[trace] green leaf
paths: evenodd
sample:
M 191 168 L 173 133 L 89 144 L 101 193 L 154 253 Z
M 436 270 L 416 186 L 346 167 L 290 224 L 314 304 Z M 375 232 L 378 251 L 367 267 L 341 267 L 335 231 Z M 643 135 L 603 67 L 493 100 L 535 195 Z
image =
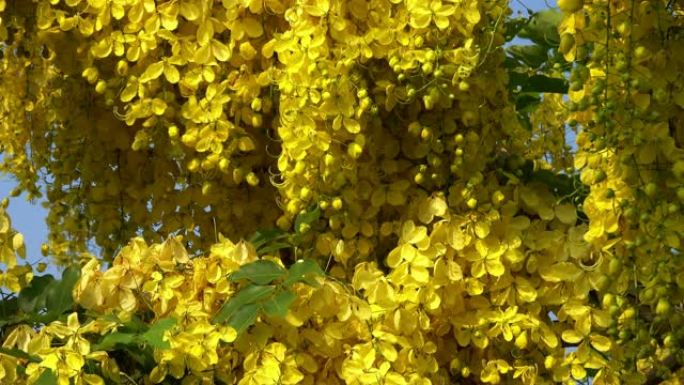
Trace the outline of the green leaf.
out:
M 520 93 L 512 97 L 515 99 L 516 110 L 518 117 L 520 123 L 528 130 L 532 131 L 532 126 L 530 118 L 530 114 L 536 109 L 541 102 L 541 97 L 536 93 Z
M 278 250 L 284 249 L 287 248 L 292 247 L 292 244 L 283 242 L 275 242 L 258 249 L 258 253 L 261 254 L 270 254 Z
M 533 75 L 528 78 L 526 87 L 524 87 L 524 91 L 531 92 L 555 93 L 566 94 L 568 93 L 569 85 L 565 79 L 548 77 L 543 75 Z
M 122 323 L 123 329 L 128 332 L 141 332 L 147 329 L 147 325 L 139 317 L 134 315 L 127 321 Z M 117 318 L 115 322 L 120 323 L 122 322 Z
M 133 344 L 136 340 L 136 334 L 130 333 L 118 332 L 114 332 L 104 336 L 99 342 L 93 345 L 93 350 L 100 351 L 98 350 L 109 351 L 114 350 L 117 346 Z
M 275 291 L 276 287 L 272 285 L 264 286 L 254 285 L 250 284 L 242 289 L 233 297 L 223 304 L 223 305 L 214 318 L 214 323 L 222 323 L 228 321 L 240 311 L 245 306 L 256 302 L 269 296 Z
M 242 334 L 245 331 L 255 322 L 259 312 L 261 309 L 261 305 L 257 303 L 252 303 L 247 305 L 240 308 L 234 315 L 228 324 L 235 329 L 238 335 Z
M 47 289 L 56 281 L 52 275 L 35 276 L 31 281 L 30 284 L 22 289 L 18 296 L 18 305 L 21 310 L 27 313 L 36 312 L 46 307 L 46 297 Z
M 526 25 L 522 28 L 518 34 L 519 37 L 529 39 L 538 44 L 550 47 L 555 47 L 559 45 L 560 41 L 560 37 L 558 31 L 558 26 L 562 20 L 563 16 L 562 13 L 554 9 L 547 9 L 537 12 L 531 16 Z
M 521 112 L 527 113 L 532 112 L 541 101 L 541 97 L 537 94 L 529 93 L 523 93 L 518 95 L 515 99 L 516 105 L 516 111 Z
M 271 229 L 264 229 L 256 231 L 255 233 L 249 240 L 257 250 L 271 242 L 283 239 L 287 237 L 289 234 L 277 228 L 273 228 Z
M 69 267 L 63 272 L 61 280 L 52 282 L 49 286 L 46 293 L 46 302 L 47 314 L 43 318 L 43 322 L 47 323 L 58 318 L 64 313 L 72 308 L 74 302 L 72 294 L 73 289 L 80 276 L 80 269 L 76 267 Z
M 284 317 L 287 313 L 291 304 L 295 301 L 297 297 L 296 294 L 288 290 L 280 292 L 273 297 L 263 303 L 263 309 L 265 313 L 269 316 L 274 317 Z
M 13 324 L 19 323 L 24 321 L 26 317 L 20 313 L 18 305 L 18 298 L 14 296 L 1 301 L 0 302 L 0 327 Z
M 269 260 L 260 260 L 241 266 L 240 269 L 231 274 L 229 280 L 233 282 L 242 279 L 246 279 L 254 283 L 261 285 L 265 285 L 285 275 L 285 270 L 280 266 L 274 262 Z
M 29 360 L 31 362 L 39 362 L 42 360 L 38 357 L 27 353 L 22 350 L 15 348 L 10 348 L 0 347 L 0 354 L 3 354 L 17 358 Z
M 57 385 L 57 377 L 51 369 L 46 369 L 43 370 L 43 371 L 36 381 L 35 380 L 34 385 Z
M 548 60 L 548 49 L 547 47 L 535 44 L 536 45 L 512 45 L 506 49 L 507 53 L 517 60 L 533 68 L 538 68 Z
M 288 287 L 297 282 L 304 282 L 315 287 L 321 286 L 315 278 L 324 276 L 325 274 L 323 271 L 315 261 L 311 259 L 304 259 L 296 262 L 289 267 L 288 274 L 282 285 Z
M 547 93 L 556 93 L 567 94 L 569 85 L 565 79 L 553 78 L 543 75 L 534 75 L 530 76 L 523 73 L 513 71 L 509 71 L 509 89 L 520 92 Z
M 505 30 L 504 35 L 505 41 L 509 41 L 513 39 L 529 22 L 528 18 L 522 17 L 512 18 L 508 19 L 505 23 Z
M 132 360 L 136 362 L 141 369 L 148 372 L 152 370 L 156 365 L 154 358 L 154 351 L 151 346 L 133 345 L 127 345 L 125 351 L 127 356 L 129 356 Z
M 301 225 L 304 224 L 310 225 L 319 219 L 321 214 L 320 206 L 316 205 L 313 206 L 303 213 L 299 214 L 295 219 L 295 230 L 296 234 L 301 234 Z
M 151 346 L 155 348 L 164 349 L 168 349 L 170 346 L 168 342 L 163 340 L 163 336 L 165 331 L 176 325 L 176 320 L 173 318 L 165 318 L 159 320 L 153 325 L 144 333 L 140 337 Z

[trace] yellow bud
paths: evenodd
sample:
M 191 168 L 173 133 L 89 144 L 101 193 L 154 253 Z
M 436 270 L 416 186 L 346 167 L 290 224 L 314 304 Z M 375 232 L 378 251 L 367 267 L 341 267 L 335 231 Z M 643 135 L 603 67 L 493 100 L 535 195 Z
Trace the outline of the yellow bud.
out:
M 505 195 L 500 191 L 498 190 L 492 194 L 491 200 L 493 204 L 498 205 L 502 203 L 505 199 Z
M 302 187 L 299 193 L 301 199 L 304 200 L 308 200 L 311 196 L 311 191 L 310 189 L 306 187 Z
M 283 216 L 281 216 L 277 219 L 276 224 L 281 230 L 286 231 L 288 230 L 291 224 L 290 225 L 290 221 L 287 217 Z
M 634 49 L 634 56 L 637 60 L 641 60 L 646 58 L 649 56 L 649 52 L 647 48 L 643 46 L 639 46 Z
M 342 225 L 342 221 L 340 216 L 339 215 L 335 215 L 335 216 L 330 217 L 328 222 L 331 229 L 334 230 L 338 230 L 340 229 Z
M 359 253 L 360 256 L 368 256 L 370 253 L 372 249 L 373 245 L 367 238 L 360 238 L 358 242 L 357 243 L 357 249 Z
M 246 177 L 246 180 L 249 185 L 253 186 L 257 186 L 259 183 L 259 179 L 255 173 L 254 172 L 250 172 Z
M 550 369 L 554 367 L 556 363 L 556 358 L 550 355 L 546 357 L 544 361 L 544 365 L 546 369 Z
M 256 98 L 254 99 L 253 99 L 250 106 L 252 110 L 257 111 L 261 111 L 262 107 L 262 101 L 260 98 Z
M 244 171 L 240 168 L 235 168 L 233 171 L 233 179 L 234 183 L 239 184 L 241 183 L 245 175 L 244 176 Z
M 127 74 L 129 67 L 129 66 L 126 60 L 119 60 L 121 61 L 117 62 L 116 69 L 117 74 L 121 76 L 125 76 Z
M 658 189 L 655 183 L 651 182 L 644 187 L 644 191 L 648 197 L 654 197 L 657 193 Z
M 250 122 L 253 127 L 261 127 L 263 123 L 263 119 L 261 114 L 254 114 L 251 118 Z
M 369 222 L 363 222 L 360 229 L 361 233 L 366 237 L 371 237 L 374 235 L 375 229 L 373 225 Z
M 622 23 L 618 24 L 617 28 L 616 28 L 619 33 L 625 35 L 630 33 L 632 28 L 631 27 L 631 23 L 627 21 L 623 21 Z
M 420 135 L 422 131 L 422 127 L 420 123 L 415 121 L 408 125 L 408 131 L 410 135 L 416 136 Z
M 183 144 L 189 147 L 194 147 L 194 146 L 197 142 L 198 138 L 196 134 L 191 134 L 186 132 L 186 133 L 181 136 L 181 140 Z
M 177 138 L 179 134 L 179 130 L 177 126 L 175 125 L 170 125 L 168 129 L 168 133 L 169 137 L 173 138 Z
M 602 299 L 602 306 L 607 309 L 615 303 L 615 297 L 614 295 L 610 293 L 605 293 Z
M 96 85 L 95 87 L 95 91 L 99 94 L 104 94 L 107 89 L 107 85 L 106 81 L 102 80 L 99 80 Z
M 338 197 L 336 198 L 334 198 L 332 202 L 332 206 L 334 210 L 338 210 L 342 209 L 343 205 L 342 199 Z
M 656 306 L 655 311 L 657 315 L 666 315 L 670 312 L 671 308 L 671 305 L 669 301 L 665 298 L 660 298 Z
M 299 227 L 298 231 L 303 234 L 307 232 L 311 229 L 311 226 L 307 223 L 301 223 Z
M 472 143 L 475 143 L 479 141 L 480 137 L 476 132 L 471 130 L 467 134 L 467 140 Z M 466 111 L 471 113 L 473 113 L 470 111 Z
M 218 167 L 219 165 L 219 170 L 225 173 L 226 172 L 228 171 L 230 165 L 230 161 L 226 158 L 222 158 L 219 160 Z
M 623 311 L 621 318 L 624 318 L 626 321 L 635 317 L 636 313 L 635 309 L 632 307 L 630 307 Z
M 392 234 L 393 232 L 393 226 L 391 222 L 383 222 L 380 227 L 380 235 L 384 237 L 386 237 Z
M 475 209 L 478 203 L 477 199 L 473 198 L 470 198 L 466 203 L 469 208 L 471 209 Z
M 201 166 L 202 170 L 207 171 L 214 169 L 219 159 L 215 156 L 210 156 L 201 161 Z M 214 155 L 216 154 L 211 154 Z
M 673 166 L 672 171 L 676 178 L 680 180 L 684 180 L 684 160 L 680 160 L 673 164 Z
M 363 152 L 363 147 L 357 143 L 350 143 L 347 149 L 347 152 L 352 158 L 357 159 L 360 157 Z
M 90 84 L 94 84 L 97 82 L 99 75 L 97 68 L 93 67 L 88 67 L 90 68 L 86 68 L 82 73 L 82 75 Z
M 300 210 L 299 207 L 299 202 L 297 199 L 293 199 L 288 202 L 286 206 L 286 212 L 291 215 L 293 216 L 298 214 Z

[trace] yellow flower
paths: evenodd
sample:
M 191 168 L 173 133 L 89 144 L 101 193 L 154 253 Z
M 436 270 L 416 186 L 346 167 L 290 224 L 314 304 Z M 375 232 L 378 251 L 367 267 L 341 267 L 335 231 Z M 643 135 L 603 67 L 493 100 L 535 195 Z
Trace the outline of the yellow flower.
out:
M 456 6 L 443 4 L 441 0 L 433 0 L 429 1 L 417 0 L 409 0 L 407 6 L 410 13 L 410 25 L 415 28 L 427 28 L 433 20 L 435 24 L 439 29 L 446 29 L 450 23 L 448 18 L 456 12 Z

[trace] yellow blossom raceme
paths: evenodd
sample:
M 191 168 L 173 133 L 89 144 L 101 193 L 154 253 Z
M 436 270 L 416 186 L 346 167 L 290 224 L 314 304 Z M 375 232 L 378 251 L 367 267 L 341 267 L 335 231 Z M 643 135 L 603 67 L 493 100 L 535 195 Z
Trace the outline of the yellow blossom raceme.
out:
M 44 166 L 56 170 L 45 192 L 48 201 L 65 203 L 51 208 L 48 219 L 52 225 L 47 251 L 66 261 L 93 239 L 112 257 L 116 247 L 141 231 L 150 239 L 157 233 L 163 237 L 183 229 L 196 245 L 209 246 L 192 231 L 197 226 L 205 231 L 246 236 L 277 216 L 277 208 L 268 179 L 269 157 L 261 150 L 269 138 L 266 129 L 275 115 L 271 63 L 256 56 L 234 55 L 232 50 L 245 52 L 248 46 L 257 53 L 266 40 L 263 36 L 283 22 L 284 5 L 276 1 L 265 8 L 241 4 L 206 7 L 203 1 L 153 3 L 149 1 L 123 2 L 70 1 L 63 7 L 47 1 L 11 6 L 12 45 L 20 54 L 3 55 L 3 87 L 17 91 L 3 101 L 2 114 L 11 117 L 16 133 L 3 118 L 3 143 L 8 143 L 2 170 L 16 173 L 22 189 L 37 197 L 37 170 Z M 63 169 L 46 156 L 29 161 L 28 142 L 32 153 L 48 153 L 59 146 Z M 196 215 L 207 206 L 216 207 L 227 194 L 244 203 L 210 210 L 204 218 Z M 90 103 L 77 104 L 73 96 L 89 94 Z M 239 217 L 249 217 L 250 226 L 233 226 Z M 263 198 L 258 202 L 244 199 L 247 190 Z M 257 216 L 246 216 L 244 209 L 260 212 Z M 27 28 L 25 24 L 35 19 L 38 28 Z M 59 92 L 50 92 L 50 86 L 58 84 Z M 21 84 L 29 84 L 32 91 L 28 94 Z M 77 177 L 68 170 L 80 169 Z M 71 188 L 75 182 L 84 188 Z M 32 115 L 28 121 L 22 114 Z
M 582 208 L 589 221 L 583 238 L 590 243 L 593 255 L 601 257 L 596 272 L 606 277 L 602 293 L 604 311 L 609 311 L 611 320 L 607 332 L 608 337 L 613 339 L 614 349 L 638 363 L 634 365 L 621 365 L 617 362 L 597 374 L 594 382 L 601 384 L 617 383 L 617 377 L 635 382 L 664 381 L 671 377 L 671 367 L 666 360 L 647 361 L 640 357 L 656 354 L 661 358 L 675 353 L 672 342 L 683 319 L 670 305 L 680 301 L 674 286 L 656 291 L 655 287 L 680 275 L 682 266 L 673 252 L 681 242 L 681 174 L 675 170 L 682 161 L 681 117 L 683 105 L 677 97 L 681 92 L 680 72 L 682 57 L 677 52 L 682 40 L 672 35 L 657 39 L 657 30 L 681 28 L 680 6 L 673 7 L 666 1 L 640 2 L 619 1 L 610 3 L 590 2 L 568 2 L 564 6 L 568 9 L 560 26 L 561 49 L 568 60 L 589 58 L 571 72 L 570 123 L 582 128 L 577 138 L 578 148 L 575 167 L 581 170 L 581 181 L 591 187 Z M 573 376 L 582 377 L 582 370 L 573 367 Z M 626 294 L 631 292 L 644 293 L 634 296 Z M 604 23 L 609 13 L 610 24 Z M 650 310 L 636 312 L 635 308 Z M 588 54 L 593 43 L 593 53 Z
M 102 258 L 83 258 L 72 307 L 48 322 L 10 319 L 3 348 L 0 354 L 1 381 L 22 384 L 54 379 L 60 384 L 144 383 L 331 384 L 572 383 L 592 375 L 597 385 L 676 380 L 682 338 L 680 307 L 683 263 L 676 257 L 681 241 L 681 152 L 680 5 L 662 1 L 562 1 L 557 50 L 572 63 L 568 96 L 545 94 L 525 125 L 504 47 L 510 29 L 508 1 L 290 0 L 209 1 L 91 0 L 0 2 L 2 50 L 0 84 L 7 95 L 1 104 L 2 170 L 17 176 L 21 190 L 39 196 L 38 179 L 45 176 L 51 234 L 44 251 L 62 263 L 78 260 L 91 240 L 103 250 Z M 290 281 L 301 258 L 327 273 L 306 285 Z M 538 69 L 523 68 L 531 76 L 565 77 L 567 66 L 547 60 Z M 13 261 L 21 243 L 7 224 L 5 262 Z M 244 325 L 220 321 L 232 301 L 238 301 Z M 241 270 L 268 265 L 276 274 L 239 279 Z M 577 134 L 577 156 L 565 147 L 565 119 Z M 277 295 L 293 298 L 287 308 L 272 307 Z M 264 302 L 244 296 L 255 291 L 268 297 Z
M 26 259 L 26 248 L 24 242 L 24 236 L 12 228 L 11 220 L 6 211 L 10 201 L 6 198 L 2 200 L 0 211 L 0 289 L 6 288 L 12 292 L 16 293 L 29 284 L 33 276 L 33 271 L 30 265 L 19 265 L 17 256 L 21 259 Z

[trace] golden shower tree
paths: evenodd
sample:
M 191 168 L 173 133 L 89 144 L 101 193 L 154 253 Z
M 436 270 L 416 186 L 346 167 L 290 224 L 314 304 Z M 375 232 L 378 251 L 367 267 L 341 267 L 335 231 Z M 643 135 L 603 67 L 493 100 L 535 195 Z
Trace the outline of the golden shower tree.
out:
M 684 7 L 674 0 L 558 0 L 558 8 L 516 17 L 503 0 L 0 0 L 0 169 L 18 180 L 17 194 L 46 199 L 50 234 L 42 254 L 64 271 L 58 279 L 25 262 L 24 237 L 12 228 L 5 199 L 0 214 L 0 382 L 10 385 L 193 384 L 575 384 L 679 384 L 684 375 L 684 261 L 681 245 L 684 227 Z

